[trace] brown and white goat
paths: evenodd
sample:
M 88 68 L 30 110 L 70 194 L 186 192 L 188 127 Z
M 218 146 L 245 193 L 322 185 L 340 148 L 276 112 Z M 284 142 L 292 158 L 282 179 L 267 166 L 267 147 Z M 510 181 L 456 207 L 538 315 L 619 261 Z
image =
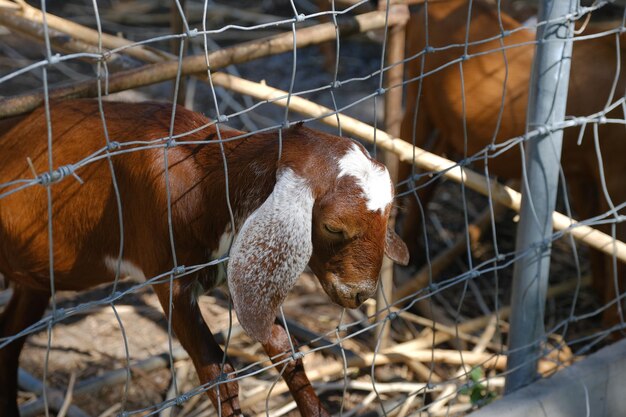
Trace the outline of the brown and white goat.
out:
M 116 273 L 153 277 L 173 269 L 175 265 L 197 265 L 226 255 L 232 237 L 227 273 L 228 286 L 241 326 L 277 361 L 288 357 L 290 344 L 284 328 L 274 323 L 278 307 L 308 263 L 334 303 L 350 308 L 357 307 L 374 293 L 384 253 L 403 264 L 409 261 L 405 244 L 386 226 L 393 198 L 393 186 L 386 168 L 369 157 L 365 149 L 353 141 L 296 125 L 283 132 L 280 158 L 277 132 L 260 133 L 223 143 L 229 174 L 227 183 L 219 143 L 184 143 L 217 139 L 216 129 L 202 115 L 177 107 L 174 123 L 174 136 L 192 131 L 177 140 L 176 146 L 116 154 L 110 158 L 120 194 L 124 244 L 120 259 L 120 225 L 112 173 L 106 158 L 94 160 L 75 171 L 83 183 L 68 177 L 51 185 L 54 282 L 56 290 L 82 290 L 114 280 Z M 51 296 L 48 248 L 47 188 L 36 184 L 0 199 L 0 271 L 13 285 L 13 296 L 0 319 L 0 337 L 9 338 L 41 318 Z M 202 318 L 194 298 L 199 286 L 205 290 L 217 285 L 221 275 L 217 266 L 173 280 L 171 307 L 169 281 L 152 285 L 166 313 L 172 308 L 172 326 L 183 347 L 188 351 L 203 385 L 220 378 L 223 353 Z M 52 154 L 55 167 L 72 165 L 107 147 L 97 101 L 75 100 L 55 103 L 51 105 Z M 10 181 L 33 177 L 26 158 L 30 157 L 37 173 L 47 172 L 47 125 L 44 110 L 39 108 L 0 137 L 0 184 L 5 184 L 3 192 L 12 190 Z M 128 141 L 147 141 L 168 137 L 172 105 L 104 102 L 107 133 L 124 150 L 135 147 Z M 0 416 L 17 416 L 16 387 L 18 357 L 24 341 L 24 337 L 4 345 L 0 351 Z M 300 359 L 290 361 L 283 375 L 303 416 L 328 415 L 307 379 Z M 223 416 L 239 415 L 238 384 L 230 380 L 207 392 L 216 408 L 219 404 Z M 174 257 L 170 243 L 164 155 L 167 151 Z M 226 183 L 234 213 L 235 227 L 232 231 L 226 195 Z M 222 127 L 221 138 L 228 139 L 243 133 Z M 224 372 L 233 372 L 233 367 L 227 363 Z
M 419 82 L 415 81 L 407 86 L 407 107 L 403 121 L 401 137 L 408 141 L 414 140 L 417 146 L 426 147 L 433 132 L 438 132 L 432 148 L 434 152 L 462 157 L 475 155 L 493 142 L 497 143 L 524 134 L 535 36 L 533 31 L 519 29 L 521 24 L 489 3 L 481 1 L 453 0 L 428 4 L 428 11 L 422 8 L 411 16 L 407 32 L 407 57 L 426 49 L 426 38 L 431 47 L 455 46 L 429 52 L 407 63 L 407 79 L 414 79 L 423 71 L 430 74 L 423 78 L 421 96 L 418 101 Z M 565 128 L 561 163 L 566 177 L 573 210 L 583 220 L 609 211 L 611 204 L 603 194 L 602 171 L 606 179 L 607 190 L 615 205 L 626 201 L 626 165 L 623 161 L 626 150 L 624 126 L 618 123 L 602 123 L 587 127 L 578 145 L 580 128 Z M 566 114 L 570 116 L 589 116 L 604 109 L 615 81 L 616 101 L 626 90 L 624 47 L 626 35 L 620 35 L 621 47 L 621 62 L 617 61 L 616 36 L 612 35 L 574 42 Z M 488 161 L 489 173 L 503 179 L 515 179 L 521 176 L 521 154 L 517 146 Z M 606 303 L 614 299 L 617 282 L 613 283 L 612 267 L 602 255 L 594 252 L 592 260 L 594 288 L 603 293 Z M 408 245 L 413 262 L 420 257 L 418 242 L 421 231 L 421 217 L 413 196 L 404 203 L 408 208 L 402 235 Z M 470 42 L 484 41 L 470 46 L 467 51 L 471 58 L 459 63 L 445 65 L 463 56 L 466 34 Z M 432 196 L 434 186 L 420 188 L 418 195 L 425 206 Z M 626 240 L 626 223 L 616 223 L 617 239 Z M 604 318 L 608 325 L 618 319 L 615 308 L 606 310 Z M 599 138 L 598 145 L 603 161 L 600 166 L 594 142 L 595 127 Z M 608 118 L 624 119 L 620 108 L 606 114 Z M 622 280 L 626 278 L 626 267 L 618 265 L 618 274 Z M 402 179 L 410 174 L 410 166 L 404 165 Z M 500 23 L 509 35 L 501 39 Z M 469 32 L 467 26 L 470 5 L 471 15 Z M 503 55 L 501 40 L 505 46 L 506 62 Z M 610 226 L 603 226 L 604 231 L 610 231 Z M 413 118 L 418 105 L 417 119 Z

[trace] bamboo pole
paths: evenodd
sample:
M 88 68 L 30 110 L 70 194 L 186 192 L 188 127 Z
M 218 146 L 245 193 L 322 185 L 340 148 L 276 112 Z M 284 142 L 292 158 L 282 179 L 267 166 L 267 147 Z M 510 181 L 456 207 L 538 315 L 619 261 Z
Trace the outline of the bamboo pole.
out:
M 141 45 L 137 45 L 133 42 L 110 34 L 102 33 L 102 41 L 109 49 L 120 48 L 128 48 L 123 51 L 127 55 L 143 61 L 156 62 L 164 60 L 160 51 L 151 49 Z M 70 33 L 75 40 L 94 45 L 98 45 L 99 39 L 99 35 L 97 31 L 49 13 L 46 13 L 46 20 L 48 27 L 61 32 Z M 19 17 L 21 17 L 43 25 L 43 13 L 38 9 L 29 5 L 24 1 L 14 2 L 3 0 L 0 3 L 0 14 L 6 22 Z
M 170 8 L 170 32 L 173 34 L 179 34 L 185 31 L 184 22 L 186 19 L 186 0 L 179 0 L 171 3 Z M 175 38 L 170 41 L 170 48 L 171 54 L 177 57 L 179 53 L 180 42 L 184 42 L 183 49 L 183 56 L 187 55 L 188 47 L 188 39 L 179 39 Z M 187 77 L 182 76 L 179 81 L 179 87 L 177 96 L 173 100 L 178 104 L 184 106 L 186 95 Z M 176 81 L 173 81 L 172 86 L 174 91 Z M 181 10 L 177 9 L 180 4 Z
M 185 57 L 180 63 L 176 60 L 154 63 L 135 69 L 119 72 L 110 76 L 107 83 L 109 93 L 150 85 L 175 78 L 180 64 L 181 66 L 181 75 L 187 75 L 206 72 L 206 58 L 203 54 Z M 294 48 L 293 32 L 289 31 L 283 34 L 240 44 L 213 52 L 208 54 L 211 69 L 215 70 L 229 65 L 241 63 L 268 56 L 290 51 Z M 385 27 L 385 12 L 379 11 L 342 19 L 338 23 L 343 36 Z M 5 98 L 0 100 L 0 119 L 30 111 L 43 103 L 43 92 Z M 326 23 L 296 30 L 295 47 L 301 48 L 334 39 L 336 35 L 333 23 Z M 97 93 L 97 80 L 91 80 L 86 82 L 76 83 L 69 86 L 49 89 L 49 95 L 51 99 L 88 97 L 95 97 Z M 395 25 L 404 18 L 403 14 L 397 12 L 398 7 L 394 7 L 389 10 L 389 25 Z M 5 8 L 0 12 L 8 12 Z
M 509 187 L 492 180 L 488 181 L 486 177 L 465 167 L 462 172 L 457 163 L 414 146 L 379 129 L 375 131 L 376 143 L 383 150 L 396 153 L 402 162 L 413 163 L 423 169 L 441 173 L 444 177 L 459 183 L 463 181 L 467 187 L 484 195 L 489 195 L 490 187 L 493 200 L 519 213 L 521 202 L 521 194 Z M 626 263 L 626 244 L 594 228 L 581 224 L 567 216 L 555 211 L 553 215 L 553 225 L 555 230 L 565 232 L 577 240 L 612 257 L 614 248 L 617 259 Z M 272 104 L 286 106 L 287 92 L 262 84 L 225 74 L 214 74 L 213 80 L 215 84 L 239 93 L 249 95 L 260 100 L 274 100 Z M 330 126 L 337 126 L 337 118 L 330 109 L 297 96 L 292 96 L 290 103 L 291 110 L 313 117 Z M 339 118 L 343 132 L 351 134 L 369 142 L 373 142 L 375 128 L 348 116 L 339 113 Z M 415 160 L 412 159 L 415 151 Z
M 376 133 L 377 145 L 398 155 L 401 162 L 414 163 L 425 170 L 442 171 L 444 176 L 457 182 L 462 182 L 461 171 L 454 162 L 416 147 L 415 152 L 416 156 L 413 162 L 413 146 L 378 129 Z M 557 212 L 553 212 L 553 224 L 555 230 L 563 230 L 575 225 L 569 232 L 575 239 L 609 255 L 613 254 L 613 237 L 588 226 L 576 225 L 577 221 Z M 213 78 L 215 83 L 231 90 L 263 100 L 282 98 L 274 103 L 285 106 L 287 92 L 229 75 L 215 73 Z M 36 107 L 34 96 L 18 96 L 0 100 L 0 119 L 22 113 Z M 80 39 L 97 43 L 98 32 L 58 17 L 53 17 L 48 13 L 46 17 L 50 27 L 60 26 L 59 31 L 75 31 L 72 35 L 81 34 Z M 494 199 L 509 208 L 519 211 L 521 195 L 509 187 L 490 181 Z M 372 143 L 374 128 L 348 116 L 340 114 L 341 125 L 346 131 Z M 294 111 L 320 118 L 333 112 L 329 109 L 293 95 L 290 106 Z M 489 194 L 485 177 L 466 168 L 464 171 L 465 185 L 485 195 Z M 362 30 L 369 30 L 384 26 L 384 14 L 373 12 L 355 18 Z M 132 42 L 103 33 L 103 46 L 109 48 L 114 47 L 117 42 L 127 45 Z M 0 0 L 0 17 L 5 13 L 16 13 L 15 3 Z M 626 244 L 620 241 L 615 242 L 617 259 L 626 263 Z M 391 8 L 389 24 L 394 25 L 402 21 L 402 12 L 396 12 L 399 8 Z M 166 59 L 171 59 L 172 55 L 163 52 L 145 59 L 149 62 L 160 62 Z M 323 117 L 321 121 L 332 126 L 337 126 L 335 115 Z M 74 88 L 68 87 L 57 93 L 57 97 L 63 97 L 63 91 L 70 96 Z M 36 16 L 37 9 L 27 6 L 35 10 L 23 14 L 23 16 Z M 329 26 L 331 34 L 330 39 L 334 39 L 334 27 Z M 138 69 L 142 71 L 148 71 L 152 65 Z M 139 47 L 123 50 L 128 56 L 130 51 Z M 261 41 L 269 43 L 274 37 Z M 324 24 L 305 29 L 320 28 Z M 298 30 L 298 39 L 302 38 Z M 236 55 L 230 47 L 231 54 Z M 176 76 L 174 71 L 170 78 Z M 212 60 L 212 67 L 216 67 Z
M 36 41 L 42 42 L 44 38 L 44 28 L 42 23 L 25 17 L 21 14 L 7 11 L 6 9 L 0 8 L 0 23 L 14 33 L 16 32 L 26 36 Z M 79 52 L 84 52 L 94 54 L 100 53 L 96 44 L 84 41 L 73 36 L 64 31 L 49 27 L 48 30 L 51 46 L 56 50 L 66 53 Z M 110 69 L 119 70 L 123 70 L 131 68 L 135 68 L 142 65 L 142 61 L 138 61 L 128 54 L 112 53 L 106 56 L 106 62 Z

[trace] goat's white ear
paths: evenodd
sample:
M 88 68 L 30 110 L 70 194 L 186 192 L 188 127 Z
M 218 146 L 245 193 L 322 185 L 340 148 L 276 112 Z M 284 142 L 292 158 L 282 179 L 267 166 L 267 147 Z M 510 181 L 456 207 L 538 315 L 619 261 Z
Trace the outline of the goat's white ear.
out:
M 409 252 L 407 247 L 404 241 L 397 235 L 395 231 L 388 227 L 386 236 L 385 251 L 386 255 L 392 260 L 399 264 L 404 266 L 408 265 L 409 261 Z
M 311 228 L 314 198 L 307 181 L 297 175 L 291 169 L 282 169 L 277 174 L 277 181 L 273 191 L 264 203 L 246 219 L 231 248 L 228 266 L 228 286 L 239 321 L 246 332 L 254 339 L 263 343 L 269 339 L 272 325 L 275 319 L 278 309 L 300 274 L 305 268 L 312 254 Z

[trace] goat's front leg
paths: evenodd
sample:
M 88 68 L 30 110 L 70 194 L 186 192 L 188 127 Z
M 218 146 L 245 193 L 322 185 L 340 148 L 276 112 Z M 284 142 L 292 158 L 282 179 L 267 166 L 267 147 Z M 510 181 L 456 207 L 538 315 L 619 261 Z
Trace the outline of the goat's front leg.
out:
M 302 359 L 298 358 L 277 366 L 279 371 L 285 366 L 282 376 L 288 386 L 290 391 L 296 402 L 299 410 L 303 417 L 324 417 L 330 415 L 322 405 L 309 380 L 305 372 Z M 288 334 L 282 326 L 276 322 L 272 327 L 270 339 L 263 346 L 264 350 L 271 359 L 273 363 L 277 363 L 291 356 L 292 352 Z M 296 346 L 296 341 L 292 338 L 293 345 Z
M 9 338 L 20 332 L 40 319 L 44 313 L 49 301 L 50 295 L 48 291 L 38 291 L 15 285 L 13 289 L 12 297 L 0 316 L 0 338 Z M 0 417 L 18 417 L 17 395 L 18 361 L 26 336 L 13 340 L 0 349 Z
M 175 281 L 173 285 L 172 302 L 172 327 L 178 339 L 191 358 L 201 383 L 205 384 L 217 381 L 235 370 L 230 362 L 226 361 L 222 370 L 224 354 L 203 319 L 200 310 L 189 286 L 181 285 L 180 281 Z M 223 380 L 215 387 L 208 390 L 207 394 L 221 417 L 228 417 L 241 415 L 238 397 L 238 383 L 234 381 L 227 381 Z M 169 312 L 170 302 L 169 284 L 156 284 L 154 288 L 167 316 Z

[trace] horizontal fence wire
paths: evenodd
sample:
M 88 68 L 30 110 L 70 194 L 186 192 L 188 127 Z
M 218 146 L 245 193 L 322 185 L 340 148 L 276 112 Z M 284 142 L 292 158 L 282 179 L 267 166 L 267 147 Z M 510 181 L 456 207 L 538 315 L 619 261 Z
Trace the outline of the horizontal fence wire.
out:
M 60 412 L 65 399 L 74 405 L 65 409 L 69 416 L 96 415 L 223 415 L 204 394 L 220 395 L 219 387 L 237 381 L 243 413 L 276 416 L 298 412 L 281 377 L 293 359 L 301 359 L 317 393 L 332 415 L 465 415 L 504 395 L 504 377 L 516 370 L 507 368 L 512 266 L 534 254 L 535 247 L 552 246 L 551 276 L 544 316 L 545 333 L 532 343 L 540 375 L 546 377 L 611 343 L 623 333 L 623 268 L 615 247 L 603 258 L 576 241 L 569 231 L 579 224 L 597 228 L 618 241 L 625 241 L 620 151 L 626 125 L 626 91 L 621 67 L 626 14 L 607 2 L 595 2 L 557 20 L 517 22 L 505 4 L 474 1 L 429 2 L 410 8 L 405 59 L 387 63 L 391 28 L 405 25 L 395 4 L 379 2 L 383 23 L 375 30 L 353 36 L 342 33 L 342 22 L 376 11 L 369 2 L 244 2 L 250 9 L 207 1 L 48 3 L 44 0 L 36 7 L 17 1 L 0 1 L 0 22 L 7 22 L 0 35 L 0 114 L 11 115 L 18 96 L 45 108 L 47 128 L 47 169 L 38 173 L 30 161 L 23 161 L 23 171 L 0 185 L 0 233 L 5 233 L 2 204 L 34 187 L 44 187 L 47 194 L 48 282 L 52 302 L 43 318 L 19 331 L 0 334 L 0 353 L 29 336 L 21 360 L 21 388 L 31 373 L 43 383 L 28 385 L 35 395 L 18 397 L 23 416 Z M 412 145 L 445 155 L 456 162 L 444 170 L 427 171 L 414 164 L 396 182 L 397 229 L 416 255 L 409 267 L 395 267 L 395 294 L 382 307 L 370 301 L 353 311 L 333 305 L 308 270 L 276 318 L 297 341 L 269 361 L 238 324 L 227 294 L 219 288 L 197 300 L 224 353 L 218 378 L 201 384 L 172 327 L 174 284 L 228 265 L 228 253 L 195 265 L 180 264 L 172 217 L 172 150 L 184 145 L 215 146 L 220 152 L 230 230 L 236 230 L 237 207 L 229 193 L 233 172 L 225 145 L 272 131 L 282 148 L 283 131 L 300 123 L 341 135 L 347 134 L 339 115 L 349 114 L 373 127 L 374 145 L 368 144 L 371 155 L 380 156 L 376 131 L 385 124 L 381 103 L 396 89 L 405 89 L 402 138 Z M 112 180 L 112 207 L 119 221 L 113 279 L 108 285 L 81 294 L 57 291 L 55 248 L 64 237 L 53 234 L 53 188 L 63 181 L 89 182 L 80 173 L 97 163 L 106 163 Z M 481 196 L 465 185 L 469 171 L 481 172 L 490 182 L 512 178 L 508 164 L 521 163 L 525 144 L 556 131 L 564 131 L 567 156 L 562 160 L 558 210 L 579 222 L 525 248 L 514 248 L 516 214 L 501 209 L 492 195 Z M 139 282 L 124 280 L 125 230 L 129 229 L 119 186 L 123 173 L 115 169 L 115 159 L 152 151 L 162 153 L 167 206 L 167 242 L 173 265 Z M 570 97 L 590 91 L 589 85 L 597 81 L 599 98 L 583 97 L 567 108 L 565 120 L 519 129 L 507 125 L 515 97 L 506 96 L 507 88 L 522 74 L 529 79 L 530 67 L 520 67 L 516 57 L 533 49 L 537 28 L 570 21 L 576 23 Z M 56 164 L 53 140 L 57 132 L 50 116 L 68 83 L 94 83 L 89 94 L 97 101 L 105 142 L 93 153 L 64 165 Z M 108 100 L 171 101 L 171 119 L 162 121 L 170 134 L 148 140 L 107 130 Z M 216 50 L 237 48 L 244 41 L 287 35 L 290 44 L 279 54 L 267 53 L 256 61 L 211 65 Z M 221 71 L 284 90 L 285 95 L 259 100 L 229 91 L 213 77 Z M 177 65 L 169 83 L 131 83 L 114 94 L 108 82 L 169 63 Z M 181 97 L 186 107 L 209 116 L 209 123 L 178 134 L 174 123 Z M 319 47 L 298 49 L 303 29 L 328 24 L 332 34 Z M 289 105 L 296 97 L 327 105 L 328 113 L 314 116 L 297 114 Z M 501 84 L 493 102 L 480 102 L 481 79 L 491 76 Z M 160 308 L 150 286 L 168 284 L 170 305 L 154 316 Z M 10 306 L 11 270 L 1 270 L 7 289 L 0 293 L 0 305 Z M 109 328 L 101 352 L 87 329 Z M 386 84 L 390 71 L 404 65 L 406 74 L 402 83 Z M 604 62 L 585 62 L 575 51 L 586 46 Z M 217 136 L 203 141 L 186 138 L 213 126 Z M 462 182 L 443 181 L 445 172 L 461 167 Z M 186 71 L 190 56 L 202 58 L 203 70 Z M 0 250 L 0 267 L 11 265 L 10 248 Z M 39 34 L 35 39 L 12 18 L 29 23 Z M 329 115 L 337 119 L 338 128 L 327 128 L 320 122 Z M 59 17 L 77 26 L 65 33 Z M 496 115 L 476 112 L 476 106 L 497 110 Z M 487 138 L 475 133 L 494 125 Z M 225 134 L 231 128 L 245 128 L 245 133 Z M 460 26 L 446 30 L 455 15 Z M 173 33 L 169 20 L 177 20 L 179 31 Z M 116 66 L 120 56 L 132 67 Z M 595 19 L 600 14 L 610 15 L 610 22 Z M 416 32 L 425 34 L 416 48 Z M 102 399 L 89 399 L 97 389 Z M 227 355 L 236 366 L 230 371 Z

